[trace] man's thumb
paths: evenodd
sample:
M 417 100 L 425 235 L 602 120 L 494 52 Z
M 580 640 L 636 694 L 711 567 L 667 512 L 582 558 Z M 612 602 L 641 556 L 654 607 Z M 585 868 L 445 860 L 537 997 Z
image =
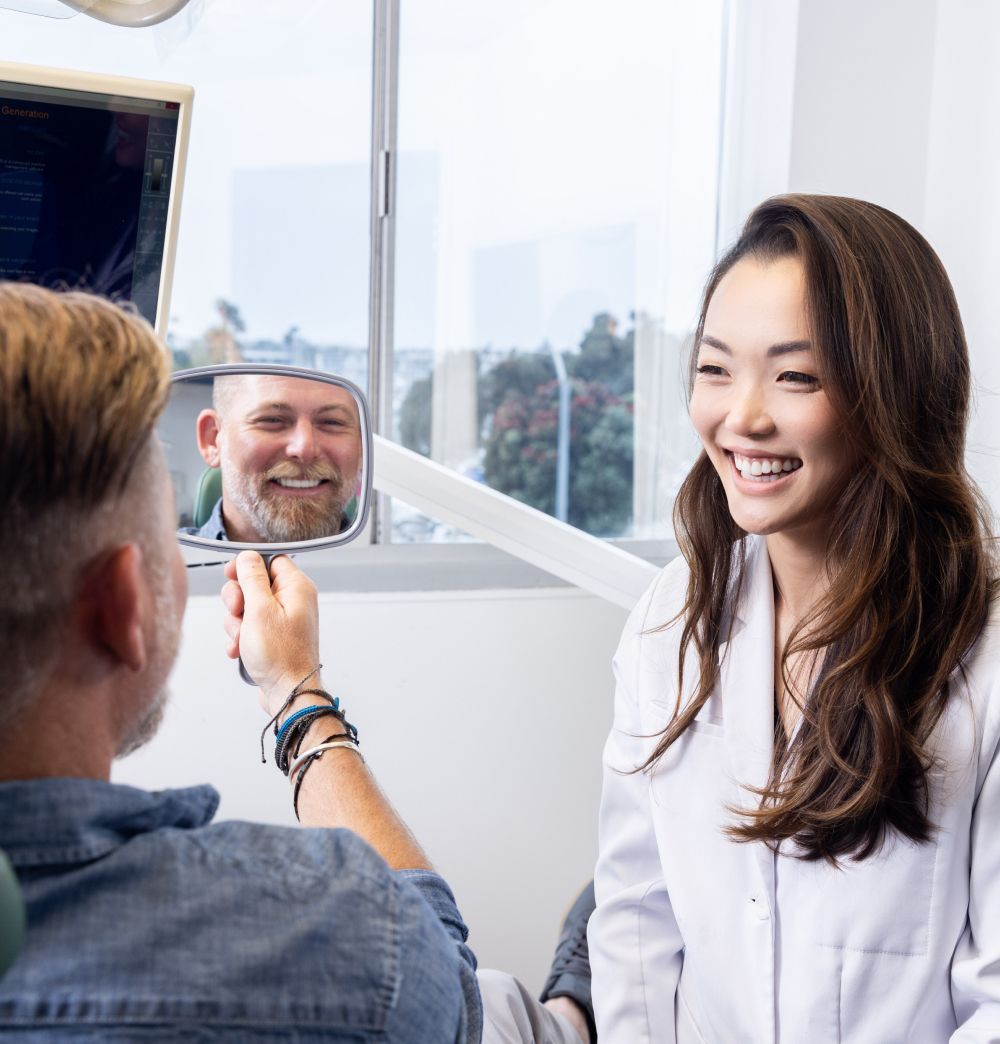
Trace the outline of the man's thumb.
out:
M 240 553 L 236 559 L 237 580 L 242 590 L 246 609 L 252 611 L 263 605 L 270 598 L 271 592 L 270 578 L 263 559 L 259 553 L 247 550 Z

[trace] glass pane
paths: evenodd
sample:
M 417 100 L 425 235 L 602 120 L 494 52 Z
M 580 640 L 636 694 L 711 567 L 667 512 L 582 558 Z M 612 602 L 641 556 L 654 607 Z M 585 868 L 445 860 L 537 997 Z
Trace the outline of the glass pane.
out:
M 695 451 L 685 413 L 681 353 L 696 318 L 698 294 L 714 257 L 723 41 L 723 2 L 609 5 L 575 0 L 509 1 L 468 7 L 435 3 L 404 8 L 401 35 L 395 303 L 395 438 L 404 445 L 599 536 L 669 536 L 671 498 Z M 448 539 L 439 526 L 417 524 L 410 509 L 400 505 L 393 518 L 395 539 Z
M 191 84 L 195 94 L 168 334 L 177 367 L 240 360 L 315 366 L 367 384 L 372 5 L 324 0 L 216 0 L 193 18 L 184 14 L 151 30 L 120 29 L 81 15 L 66 22 L 0 10 L 0 33 L 7 54 L 22 62 Z

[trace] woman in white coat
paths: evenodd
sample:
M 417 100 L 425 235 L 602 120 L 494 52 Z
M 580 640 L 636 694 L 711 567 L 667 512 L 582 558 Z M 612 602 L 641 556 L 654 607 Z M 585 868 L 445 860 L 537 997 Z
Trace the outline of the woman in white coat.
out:
M 911 226 L 881 207 L 837 197 L 785 196 L 762 203 L 709 279 L 693 351 L 689 411 L 704 448 L 676 498 L 675 529 L 683 555 L 666 568 L 632 615 L 617 653 L 615 721 L 606 749 L 595 910 L 589 931 L 598 1037 L 608 1044 L 651 1042 L 1000 1042 L 1000 621 L 988 509 L 964 469 L 964 448 L 970 396 L 968 355 L 954 294 L 935 252 Z

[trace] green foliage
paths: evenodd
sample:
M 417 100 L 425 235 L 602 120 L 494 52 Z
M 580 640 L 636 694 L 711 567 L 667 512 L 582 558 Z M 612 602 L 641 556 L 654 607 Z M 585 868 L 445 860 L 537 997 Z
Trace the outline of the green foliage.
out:
M 620 534 L 631 520 L 633 453 L 633 395 L 617 396 L 598 381 L 572 380 L 570 439 L 570 480 L 568 522 L 589 532 L 604 536 Z M 529 395 L 518 393 L 508 396 L 496 411 L 485 445 L 485 481 L 494 488 L 550 514 L 554 512 L 557 461 L 558 383 L 554 380 L 537 386 Z
M 399 439 L 404 446 L 425 456 L 429 456 L 431 448 L 431 423 L 433 387 L 431 375 L 412 382 L 400 409 L 399 430 Z
M 631 521 L 633 458 L 633 336 L 618 337 L 614 319 L 605 313 L 596 316 L 578 351 L 563 358 L 571 381 L 569 522 L 595 535 L 610 536 L 622 533 Z M 513 353 L 490 370 L 481 381 L 481 404 L 486 421 L 484 472 L 487 485 L 550 514 L 554 513 L 558 438 L 558 385 L 551 357 L 540 353 Z
M 600 536 L 617 536 L 628 528 L 632 514 L 633 440 L 634 330 L 619 337 L 615 319 L 606 313 L 596 315 L 577 352 L 563 355 L 571 386 L 569 523 Z M 559 392 L 553 360 L 547 351 L 512 351 L 478 377 L 478 403 L 482 432 L 484 480 L 489 486 L 552 515 L 555 509 Z M 400 411 L 400 438 L 404 445 L 426 455 L 430 453 L 432 377 L 413 382 Z
M 566 355 L 565 362 L 569 376 L 603 384 L 608 391 L 620 396 L 631 393 L 634 385 L 634 329 L 623 338 L 616 335 L 617 322 L 609 313 L 601 313 L 594 317 L 591 327 L 582 340 L 579 354 Z

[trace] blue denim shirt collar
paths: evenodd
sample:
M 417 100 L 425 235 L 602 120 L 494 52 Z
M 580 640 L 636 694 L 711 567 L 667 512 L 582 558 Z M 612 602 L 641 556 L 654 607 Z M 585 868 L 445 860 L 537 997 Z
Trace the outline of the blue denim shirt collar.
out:
M 195 531 L 196 535 L 215 540 L 227 540 L 228 538 L 225 528 L 222 513 L 222 497 L 216 503 L 210 516 L 202 526 Z
M 52 778 L 0 784 L 0 844 L 15 867 L 46 866 L 84 863 L 103 857 L 135 836 L 163 827 L 193 829 L 210 823 L 218 807 L 220 795 L 212 786 L 206 785 L 152 792 L 98 780 L 78 778 Z

